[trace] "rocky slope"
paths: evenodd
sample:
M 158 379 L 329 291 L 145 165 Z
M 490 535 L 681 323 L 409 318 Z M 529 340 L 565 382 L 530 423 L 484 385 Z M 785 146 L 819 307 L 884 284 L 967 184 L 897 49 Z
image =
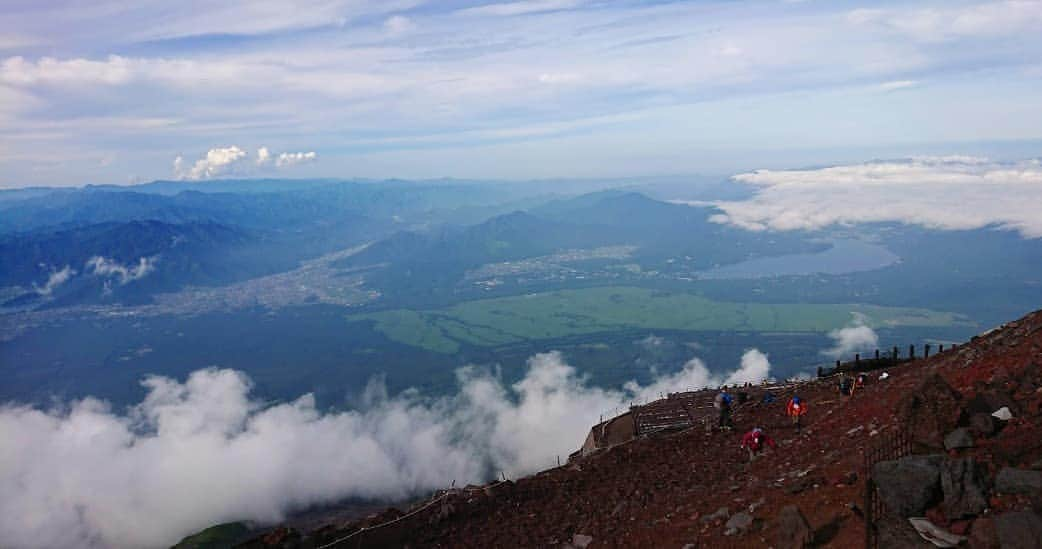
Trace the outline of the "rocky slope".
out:
M 924 515 L 944 535 L 963 536 L 962 544 L 974 547 L 1042 547 L 1042 347 L 1042 314 L 1042 310 L 934 356 L 889 369 L 884 380 L 874 371 L 867 386 L 849 399 L 840 399 L 833 378 L 811 381 L 794 388 L 811 405 L 801 434 L 796 434 L 784 414 L 785 393 L 771 404 L 762 403 L 756 388 L 748 389 L 751 399 L 736 412 L 736 431 L 707 430 L 701 426 L 644 437 L 576 459 L 566 465 L 517 480 L 441 492 L 407 510 L 390 509 L 360 521 L 334 523 L 305 534 L 283 526 L 245 543 L 246 547 L 391 546 L 428 547 L 748 547 L 862 547 L 866 539 L 866 452 L 880 452 L 900 432 L 907 433 L 912 455 L 873 466 L 872 478 L 889 516 L 878 522 L 879 547 L 927 546 L 903 517 Z M 751 462 L 738 446 L 742 432 L 760 425 L 778 441 L 778 448 Z M 990 415 L 1005 406 L 1013 417 L 1002 421 Z

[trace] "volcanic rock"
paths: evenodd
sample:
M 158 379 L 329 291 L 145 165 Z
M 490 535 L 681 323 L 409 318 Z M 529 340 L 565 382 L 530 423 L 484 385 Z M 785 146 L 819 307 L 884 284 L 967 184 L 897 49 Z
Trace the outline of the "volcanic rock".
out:
M 1011 468 L 1007 467 L 1000 470 L 995 480 L 995 488 L 997 492 L 1008 494 L 1029 494 L 1042 492 L 1042 472 L 1038 471 Z
M 942 490 L 944 495 L 944 506 L 947 518 L 951 521 L 965 517 L 978 515 L 987 508 L 987 499 L 985 485 L 974 458 L 966 457 L 959 459 L 946 459 L 942 464 L 940 473 Z
M 748 513 L 743 511 L 737 513 L 730 518 L 725 525 L 726 529 L 725 535 L 733 535 L 737 533 L 743 533 L 751 527 L 753 523 L 753 517 Z
M 944 439 L 944 447 L 946 450 L 970 448 L 974 447 L 974 441 L 972 436 L 967 428 L 958 428 L 946 435 Z
M 944 435 L 956 427 L 962 413 L 961 396 L 941 375 L 934 373 L 926 378 L 898 407 L 898 416 L 903 424 L 907 426 L 910 438 L 920 444 L 935 449 L 943 448 Z
M 593 537 L 588 535 L 580 534 L 574 534 L 572 540 L 571 545 L 575 547 L 581 549 L 585 549 L 593 541 Z
M 1026 511 L 1002 513 L 994 520 L 1000 545 L 1004 549 L 1037 549 L 1042 546 L 1042 517 L 1034 513 Z
M 813 530 L 797 506 L 791 504 L 781 509 L 775 520 L 776 531 L 775 548 L 780 549 L 803 549 L 812 545 L 813 541 Z
M 891 549 L 918 549 L 935 548 L 932 544 L 925 541 L 921 538 L 916 530 L 904 519 L 892 517 L 883 520 L 877 525 L 878 531 L 878 546 L 882 548 Z
M 911 456 L 895 460 L 879 462 L 873 468 L 873 479 L 876 483 L 881 499 L 890 511 L 901 517 L 922 516 L 926 510 L 938 501 L 941 495 L 940 474 L 940 465 L 943 460 L 943 455 L 931 455 L 927 456 Z
M 972 434 L 979 437 L 989 437 L 996 433 L 1000 425 L 997 419 L 988 412 L 978 412 L 971 415 L 969 421 L 969 428 Z

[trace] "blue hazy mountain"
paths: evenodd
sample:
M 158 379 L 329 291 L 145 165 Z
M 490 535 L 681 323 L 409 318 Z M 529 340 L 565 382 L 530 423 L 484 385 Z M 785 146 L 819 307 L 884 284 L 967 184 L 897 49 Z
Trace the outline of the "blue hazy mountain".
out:
M 719 211 L 711 207 L 695 207 L 658 201 L 636 192 L 608 190 L 568 199 L 553 200 L 526 211 L 517 211 L 491 218 L 481 223 L 462 228 L 446 228 L 426 233 L 400 232 L 343 261 L 341 266 L 354 267 L 372 266 L 378 268 L 369 276 L 369 282 L 400 305 L 427 306 L 446 303 L 458 297 L 456 288 L 468 270 L 488 264 L 545 256 L 565 251 L 616 246 L 633 247 L 633 260 L 654 269 L 669 270 L 673 259 L 681 255 L 690 258 L 686 268 L 707 268 L 760 256 L 819 251 L 829 246 L 797 234 L 772 234 L 749 232 L 712 222 L 708 219 Z
M 175 290 L 186 285 L 218 285 L 285 269 L 292 263 L 261 252 L 262 239 L 255 233 L 211 222 L 173 224 L 150 220 L 120 223 L 111 222 L 57 230 L 43 230 L 0 237 L 0 261 L 5 267 L 0 273 L 0 285 L 32 288 L 7 305 L 22 305 L 45 300 L 49 306 L 102 301 L 140 302 L 155 292 Z M 54 274 L 65 272 L 51 288 L 47 282 Z

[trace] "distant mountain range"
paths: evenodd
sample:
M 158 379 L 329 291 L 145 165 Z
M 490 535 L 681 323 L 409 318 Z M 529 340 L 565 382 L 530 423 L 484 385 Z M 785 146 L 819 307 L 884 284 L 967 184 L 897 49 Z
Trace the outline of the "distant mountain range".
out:
M 860 302 L 940 308 L 959 306 L 959 311 L 998 319 L 1021 312 L 1022 303 L 1038 296 L 1042 241 L 999 230 L 939 231 L 893 224 L 834 227 L 818 232 L 749 231 L 712 221 L 716 207 L 672 203 L 661 198 L 734 199 L 739 191 L 715 179 L 662 178 L 631 181 L 543 181 L 508 183 L 461 181 L 228 180 L 199 182 L 160 181 L 128 187 L 91 186 L 75 189 L 32 188 L 0 191 L 0 306 L 23 308 L 102 302 L 139 303 L 153 295 L 191 285 L 219 285 L 292 269 L 306 259 L 368 243 L 366 250 L 332 264 L 339 268 L 365 268 L 365 285 L 382 297 L 366 307 L 441 307 L 462 299 L 567 287 L 622 283 L 688 291 L 694 273 L 759 257 L 818 252 L 828 248 L 832 237 L 867 239 L 884 245 L 902 260 L 884 269 L 846 275 L 740 280 L 701 280 L 697 291 L 719 300 L 785 302 Z M 618 246 L 627 247 L 625 260 L 592 256 L 566 259 L 567 266 L 543 265 L 574 276 L 543 274 L 501 286 L 492 275 L 479 293 L 464 283 L 467 273 L 487 265 L 526 260 L 537 263 L 556 254 Z
M 634 262 L 660 269 L 671 269 L 671 258 L 689 257 L 686 267 L 708 268 L 714 265 L 732 263 L 756 256 L 818 251 L 829 247 L 826 243 L 808 240 L 806 235 L 749 232 L 709 221 L 709 217 L 720 212 L 713 207 L 695 207 L 658 201 L 639 193 L 623 191 L 604 191 L 567 199 L 554 200 L 525 211 L 514 211 L 466 228 L 425 233 L 401 232 L 341 262 L 344 267 L 379 266 L 380 270 L 369 276 L 370 283 L 394 299 L 412 299 L 430 306 L 452 297 L 454 288 L 468 270 L 487 264 L 548 255 L 563 251 L 624 245 L 635 247 Z

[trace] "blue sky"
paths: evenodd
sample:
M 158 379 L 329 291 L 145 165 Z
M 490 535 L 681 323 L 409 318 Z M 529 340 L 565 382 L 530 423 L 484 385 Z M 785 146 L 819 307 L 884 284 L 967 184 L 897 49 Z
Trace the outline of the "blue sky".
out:
M 699 1 L 667 2 L 572 0 L 473 1 L 231 0 L 216 2 L 6 0 L 0 10 L 0 187 L 126 183 L 176 177 L 266 176 L 539 178 L 699 173 L 729 174 L 760 168 L 789 168 L 931 154 L 981 155 L 1000 160 L 1039 156 L 1042 131 L 1042 2 L 1013 0 L 992 2 Z

